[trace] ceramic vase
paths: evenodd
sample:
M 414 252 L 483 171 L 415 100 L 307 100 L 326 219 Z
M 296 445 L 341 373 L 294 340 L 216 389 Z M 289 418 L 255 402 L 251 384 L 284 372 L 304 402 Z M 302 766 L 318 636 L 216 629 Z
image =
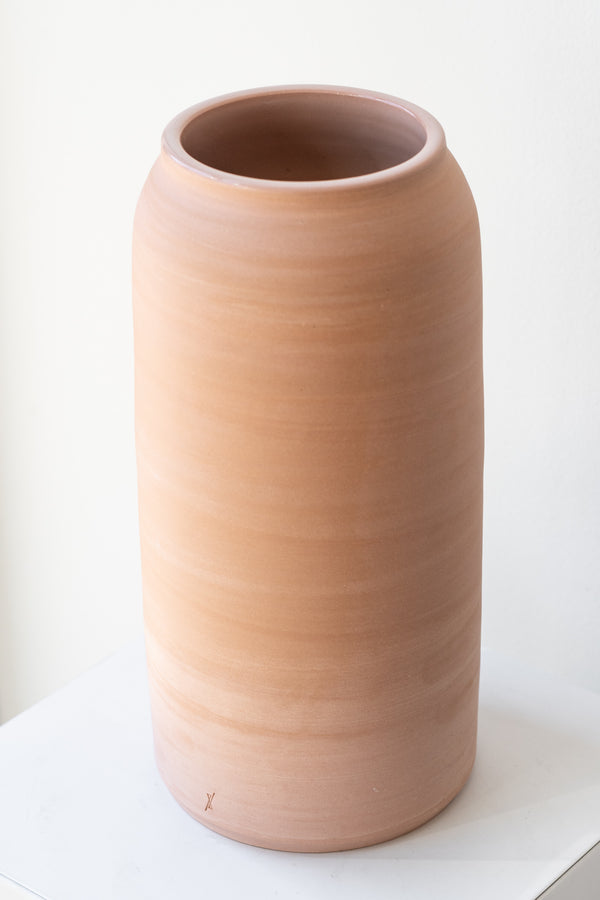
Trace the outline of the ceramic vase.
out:
M 429 820 L 452 800 L 470 775 L 476 747 L 480 628 L 483 433 L 480 239 L 473 197 L 434 117 L 408 102 L 368 91 L 324 86 L 295 86 L 242 92 L 203 103 L 177 116 L 164 131 L 161 153 L 141 193 L 133 230 L 136 432 L 145 629 L 156 758 L 164 781 L 178 802 L 205 826 L 242 842 L 283 850 L 326 851 L 360 847 L 393 838 Z

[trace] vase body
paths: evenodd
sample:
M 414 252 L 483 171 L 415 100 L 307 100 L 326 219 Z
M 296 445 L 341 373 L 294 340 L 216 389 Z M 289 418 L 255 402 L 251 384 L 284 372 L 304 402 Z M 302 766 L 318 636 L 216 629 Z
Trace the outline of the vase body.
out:
M 468 186 L 434 119 L 420 109 L 385 95 L 326 87 L 293 87 L 235 94 L 190 109 L 171 123 L 138 203 L 134 231 L 134 294 L 136 433 L 145 630 L 156 756 L 163 779 L 179 803 L 205 825 L 227 836 L 266 848 L 309 851 L 348 849 L 386 840 L 414 828 L 440 811 L 466 783 L 475 755 L 480 634 L 483 431 L 480 244 L 476 211 Z

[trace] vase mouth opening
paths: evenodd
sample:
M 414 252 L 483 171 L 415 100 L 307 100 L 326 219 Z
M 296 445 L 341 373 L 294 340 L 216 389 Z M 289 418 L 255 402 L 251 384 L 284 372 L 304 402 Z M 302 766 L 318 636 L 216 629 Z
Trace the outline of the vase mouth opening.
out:
M 233 94 L 200 104 L 177 116 L 164 131 L 163 142 L 167 153 L 179 163 L 217 181 L 259 187 L 274 185 L 299 188 L 357 184 L 401 174 L 425 163 L 445 144 L 443 131 L 434 118 L 414 105 L 387 95 L 354 89 L 323 86 L 291 86 L 278 88 L 266 88 Z

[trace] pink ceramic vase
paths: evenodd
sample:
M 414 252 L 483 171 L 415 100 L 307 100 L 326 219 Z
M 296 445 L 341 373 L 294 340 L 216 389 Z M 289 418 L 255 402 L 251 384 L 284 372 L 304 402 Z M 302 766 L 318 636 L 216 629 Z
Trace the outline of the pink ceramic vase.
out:
M 476 211 L 469 188 L 434 117 L 401 99 L 355 89 L 301 86 L 255 90 L 208 101 L 177 116 L 165 130 L 161 153 L 143 189 L 136 214 L 134 244 L 136 427 L 146 642 L 157 762 L 165 782 L 180 804 L 205 825 L 227 836 L 264 847 L 308 851 L 354 848 L 390 839 L 427 821 L 451 801 L 468 778 L 475 755 L 479 667 L 483 440 L 480 243 Z

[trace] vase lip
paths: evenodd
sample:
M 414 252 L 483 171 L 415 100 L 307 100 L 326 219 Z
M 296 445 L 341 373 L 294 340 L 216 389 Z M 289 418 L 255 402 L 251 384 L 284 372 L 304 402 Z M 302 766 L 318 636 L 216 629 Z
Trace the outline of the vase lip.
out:
M 208 99 L 184 109 L 167 124 L 162 136 L 162 151 L 178 166 L 217 185 L 266 191 L 302 193 L 327 192 L 380 185 L 402 180 L 426 168 L 446 150 L 445 132 L 437 119 L 421 107 L 392 95 L 359 88 L 318 84 L 294 84 L 262 87 L 229 93 Z M 410 157 L 396 164 L 362 174 L 315 180 L 292 180 L 274 179 L 235 173 L 214 167 L 199 160 L 184 149 L 182 139 L 183 130 L 194 120 L 207 112 L 246 100 L 276 98 L 300 93 L 320 95 L 328 94 L 385 104 L 412 118 L 421 128 L 424 134 L 424 144 Z

